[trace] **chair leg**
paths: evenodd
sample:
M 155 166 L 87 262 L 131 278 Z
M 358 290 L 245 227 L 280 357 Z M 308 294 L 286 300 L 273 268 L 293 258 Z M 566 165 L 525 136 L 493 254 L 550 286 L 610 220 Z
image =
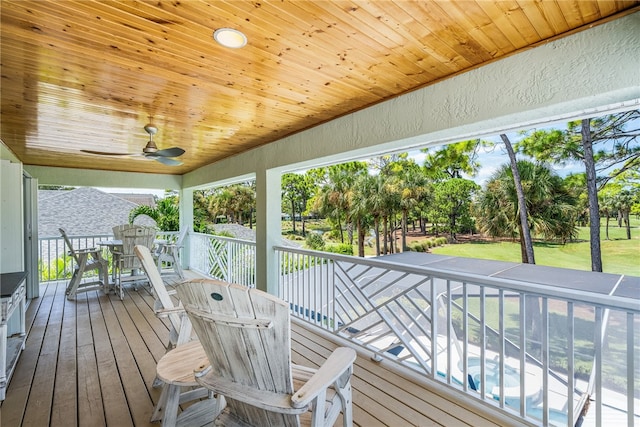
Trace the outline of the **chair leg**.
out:
M 345 374 L 334 383 L 334 387 L 341 402 L 343 415 L 343 427 L 352 427 L 353 420 L 352 397 L 352 388 L 350 380 L 352 373 L 352 369 L 345 373 Z
M 99 270 L 99 274 L 101 278 L 103 285 L 103 290 L 106 295 L 108 295 L 110 291 L 109 275 L 108 268 L 108 264 L 104 259 L 101 263 L 101 267 Z
M 122 268 L 120 267 L 118 268 L 117 277 L 116 288 L 116 292 L 120 299 L 123 300 L 124 298 L 124 291 L 122 281 Z
M 162 253 L 161 253 L 157 255 L 157 268 L 159 273 L 162 274 Z
M 87 262 L 87 254 L 79 254 L 78 259 L 79 261 L 76 269 L 66 290 L 67 299 L 71 300 L 75 299 L 79 285 L 84 274 Z
M 69 283 L 67 286 L 65 293 L 68 298 L 69 299 L 73 299 L 73 297 L 77 291 L 79 279 L 80 275 L 78 273 L 78 269 L 75 269 L 75 270 Z
M 165 384 L 162 389 L 161 394 L 152 414 L 150 421 L 155 422 L 161 420 L 163 417 L 168 397 L 169 389 L 169 385 Z
M 175 426 L 178 414 L 178 410 L 180 397 L 180 387 L 176 385 L 171 384 L 167 384 L 166 387 L 168 389 L 167 394 L 167 398 L 163 416 L 162 417 L 162 427 L 171 427 Z
M 181 279 L 184 279 L 184 275 L 179 258 L 175 252 L 172 254 L 173 260 L 173 266 L 174 270 L 178 275 Z

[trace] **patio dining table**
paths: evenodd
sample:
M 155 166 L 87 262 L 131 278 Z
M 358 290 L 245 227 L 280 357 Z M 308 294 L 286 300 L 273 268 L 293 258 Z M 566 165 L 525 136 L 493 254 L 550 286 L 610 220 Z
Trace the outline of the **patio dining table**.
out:
M 112 255 L 111 282 L 110 287 L 114 285 L 116 281 L 117 261 L 117 257 L 113 255 L 121 251 L 123 242 L 119 239 L 112 239 L 108 240 L 104 240 L 97 242 L 98 245 L 107 248 Z M 167 241 L 162 239 L 155 239 L 154 242 L 154 246 L 159 246 L 166 245 Z

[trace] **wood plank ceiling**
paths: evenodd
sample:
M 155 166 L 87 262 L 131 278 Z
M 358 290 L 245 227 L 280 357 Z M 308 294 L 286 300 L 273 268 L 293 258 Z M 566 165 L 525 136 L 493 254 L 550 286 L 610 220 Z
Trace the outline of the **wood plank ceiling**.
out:
M 535 45 L 638 10 L 640 1 L 515 0 L 505 1 L 183 1 L 1 1 L 1 82 L 2 108 L 0 138 L 24 164 L 125 171 L 181 174 L 429 84 Z M 159 128 L 155 140 L 160 149 L 176 146 L 186 149 L 181 166 L 168 166 L 137 156 L 100 156 L 79 151 L 88 150 L 121 153 L 140 153 L 149 137 L 142 127 L 151 121 Z M 211 38 L 214 30 L 223 27 L 235 28 L 247 35 L 248 44 L 239 50 L 222 47 Z

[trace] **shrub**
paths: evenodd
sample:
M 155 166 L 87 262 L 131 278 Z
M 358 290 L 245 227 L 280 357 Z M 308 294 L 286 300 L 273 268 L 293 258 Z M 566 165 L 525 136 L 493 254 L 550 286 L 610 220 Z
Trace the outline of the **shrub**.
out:
M 308 248 L 315 250 L 323 250 L 325 246 L 325 243 L 321 235 L 317 233 L 313 232 L 308 234 L 305 240 L 305 243 Z
M 416 242 L 411 244 L 410 243 L 409 248 L 410 250 L 416 252 L 424 252 L 424 248 L 422 244 L 420 242 Z
M 444 245 L 448 243 L 448 241 L 446 237 L 439 237 L 435 239 L 435 242 L 437 245 L 438 246 Z
M 326 251 L 328 252 L 340 254 L 345 255 L 353 255 L 353 246 L 348 244 L 340 244 L 336 245 L 332 245 L 325 248 Z
M 331 229 L 333 230 L 328 231 L 324 233 L 327 240 L 340 240 L 341 235 L 339 230 Z

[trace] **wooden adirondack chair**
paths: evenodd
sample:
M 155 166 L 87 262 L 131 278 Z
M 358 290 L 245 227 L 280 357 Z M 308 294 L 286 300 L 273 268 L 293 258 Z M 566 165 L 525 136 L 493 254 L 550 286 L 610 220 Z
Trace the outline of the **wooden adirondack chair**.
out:
M 162 420 L 162 426 L 186 425 L 194 427 L 208 424 L 224 408 L 224 399 L 221 395 L 214 398 L 213 394 L 196 382 L 193 370 L 198 365 L 208 361 L 199 342 L 192 334 L 191 323 L 181 304 L 175 304 L 161 277 L 148 246 L 135 245 L 134 250 L 148 278 L 156 297 L 154 308 L 157 317 L 168 317 L 171 325 L 167 346 L 167 352 L 157 363 L 157 381 L 154 386 L 163 385 L 162 393 L 155 407 L 151 418 L 151 422 Z M 207 397 L 209 398 L 193 404 L 179 415 L 179 404 L 189 401 L 202 399 Z
M 146 275 L 156 297 L 154 307 L 154 311 L 158 317 L 167 317 L 171 323 L 169 338 L 167 344 L 167 351 L 178 345 L 191 341 L 192 329 L 190 321 L 183 307 L 179 304 L 175 303 L 166 287 L 164 282 L 154 262 L 152 254 L 148 246 L 136 245 L 134 251 L 140 262 L 142 268 Z
M 140 261 L 134 252 L 134 245 L 141 245 L 149 248 L 153 246 L 156 233 L 155 228 L 136 225 L 118 231 L 116 235 L 123 241 L 119 251 L 114 251 L 115 263 L 117 269 L 116 290 L 122 300 L 124 297 L 124 284 L 131 283 L 135 287 L 139 283 L 147 281 L 147 276 L 140 271 L 141 267 Z M 130 271 L 131 275 L 122 275 L 123 271 Z
M 292 372 L 289 307 L 287 303 L 273 296 L 261 291 L 212 279 L 199 279 L 182 282 L 176 286 L 177 293 L 189 316 L 210 363 L 196 371 L 196 381 L 216 393 L 224 395 L 227 406 L 216 420 L 216 425 L 233 426 L 299 426 L 306 419 L 313 426 L 332 426 L 342 411 L 344 427 L 352 426 L 352 396 L 350 379 L 356 354 L 354 350 L 343 347 L 336 349 L 317 371 L 308 370 L 310 378 L 298 389 L 294 390 L 294 376 Z
M 118 240 L 122 240 L 124 231 L 125 231 L 133 229 L 140 227 L 139 225 L 135 224 L 122 224 L 120 225 L 114 226 L 112 229 L 114 235 L 114 239 Z
M 108 262 L 103 258 L 99 249 L 93 248 L 78 249 L 74 248 L 64 228 L 58 228 L 71 255 L 75 261 L 74 272 L 65 292 L 68 299 L 75 299 L 77 293 L 87 291 L 99 289 L 103 289 L 106 294 L 109 290 L 108 271 Z M 86 272 L 96 271 L 97 275 L 96 280 L 81 282 Z
M 179 253 L 180 249 L 183 247 L 183 243 L 187 233 L 187 229 L 185 228 L 179 233 L 178 238 L 175 243 L 159 244 L 156 249 L 155 254 L 158 269 L 162 275 L 165 266 L 173 268 L 174 272 L 182 279 L 184 279 L 184 274 L 182 270 Z

